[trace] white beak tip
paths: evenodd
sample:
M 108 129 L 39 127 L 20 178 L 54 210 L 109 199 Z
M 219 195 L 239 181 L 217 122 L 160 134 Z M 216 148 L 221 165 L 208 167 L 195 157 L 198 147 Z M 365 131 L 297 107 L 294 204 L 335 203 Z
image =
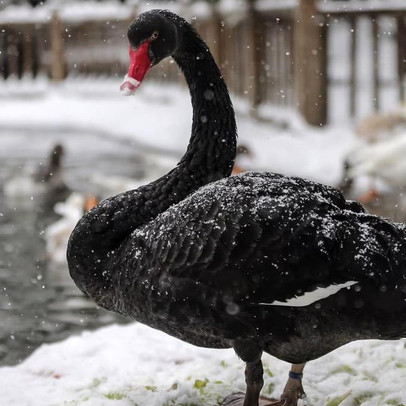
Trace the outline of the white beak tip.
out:
M 140 82 L 135 79 L 130 77 L 126 75 L 120 87 L 120 91 L 122 95 L 128 96 L 134 94 L 136 90 L 139 86 Z

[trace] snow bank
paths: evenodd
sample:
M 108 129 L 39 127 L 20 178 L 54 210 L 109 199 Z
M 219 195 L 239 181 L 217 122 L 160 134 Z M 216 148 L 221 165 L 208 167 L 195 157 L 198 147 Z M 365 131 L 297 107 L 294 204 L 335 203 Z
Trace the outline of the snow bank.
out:
M 43 406 L 66 405 L 100 406 L 107 405 L 123 406 L 134 405 L 142 406 L 185 405 L 203 406 L 214 405 L 232 392 L 244 390 L 244 365 L 231 350 L 213 350 L 194 347 L 141 324 L 132 324 L 125 326 L 112 326 L 70 338 L 60 343 L 42 346 L 19 366 L 0 368 L 0 394 L 1 404 L 12 406 Z M 305 370 L 303 383 L 308 397 L 308 404 L 315 406 L 389 405 L 399 405 L 406 402 L 406 356 L 405 341 L 391 342 L 366 341 L 350 344 L 318 360 L 309 363 Z M 263 358 L 265 373 L 264 393 L 277 398 L 282 391 L 289 369 L 289 365 L 265 354 Z
M 257 0 L 255 6 L 257 10 L 264 11 L 272 11 L 283 10 L 292 9 L 296 8 L 299 4 L 299 0 L 286 0 L 282 2 L 278 0 Z
M 134 97 L 121 97 L 119 90 L 121 77 L 116 79 L 84 80 L 68 80 L 59 85 L 53 85 L 45 81 L 34 81 L 29 80 L 0 82 L 0 128 L 29 128 L 34 127 L 54 129 L 56 141 L 58 137 L 58 130 L 62 128 L 76 128 L 78 132 L 89 130 L 102 132 L 109 136 L 135 140 L 146 145 L 165 149 L 180 156 L 185 151 L 190 134 L 192 112 L 187 88 L 178 86 L 153 83 L 146 78 Z M 246 101 L 235 99 L 239 137 L 239 143 L 247 145 L 252 152 L 252 165 L 244 169 L 268 170 L 307 178 L 329 184 L 337 184 L 341 176 L 343 157 L 352 145 L 354 134 L 349 124 L 325 129 L 309 127 L 300 122 L 294 114 L 275 110 L 263 113 L 270 119 L 283 115 L 283 121 L 288 124 L 283 128 L 265 120 L 258 122 L 248 115 L 249 108 Z

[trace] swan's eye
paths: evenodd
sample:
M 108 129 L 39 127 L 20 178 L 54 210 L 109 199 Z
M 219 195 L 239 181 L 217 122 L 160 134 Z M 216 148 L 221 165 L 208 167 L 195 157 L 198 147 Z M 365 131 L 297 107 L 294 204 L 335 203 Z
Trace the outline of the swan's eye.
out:
M 154 31 L 151 36 L 150 39 L 153 40 L 157 39 L 159 35 L 158 31 Z

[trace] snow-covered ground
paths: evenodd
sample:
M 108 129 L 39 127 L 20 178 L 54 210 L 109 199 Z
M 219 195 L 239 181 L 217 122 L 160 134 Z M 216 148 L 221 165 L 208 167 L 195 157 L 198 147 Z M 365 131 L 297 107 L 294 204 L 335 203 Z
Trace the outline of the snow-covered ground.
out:
M 229 350 L 209 350 L 193 347 L 139 324 L 113 326 L 67 339 L 63 342 L 42 346 L 19 366 L 0 368 L 0 405 L 15 406 L 77 405 L 90 406 L 116 405 L 161 406 L 168 405 L 203 405 L 211 406 L 233 391 L 244 389 L 243 363 Z M 0 130 L 14 128 L 54 128 L 57 141 L 58 130 L 65 127 L 100 131 L 109 136 L 136 140 L 144 144 L 173 151 L 180 155 L 187 145 L 191 122 L 191 110 L 187 88 L 150 84 L 147 80 L 133 98 L 122 97 L 119 92 L 120 77 L 115 80 L 69 80 L 59 85 L 52 85 L 44 80 L 0 83 Z M 305 371 L 304 383 L 309 405 L 406 405 L 406 341 L 353 343 L 309 364 Z M 342 158 L 355 139 L 350 125 L 332 128 L 316 129 L 308 127 L 292 115 L 292 125 L 284 129 L 250 119 L 244 101 L 236 100 L 239 141 L 249 146 L 253 154 L 253 160 L 249 163 L 253 168 L 266 169 L 309 178 L 331 184 L 337 184 L 341 175 Z M 264 393 L 277 397 L 282 392 L 289 365 L 267 356 L 263 358 L 266 366 Z
M 132 405 L 143 406 L 214 406 L 232 391 L 244 391 L 244 365 L 231 350 L 213 350 L 194 347 L 142 325 L 136 323 L 125 326 L 112 326 L 70 338 L 60 343 L 42 346 L 19 366 L 0 368 L 0 404 L 10 406 L 45 406 L 68 405 L 99 406 L 109 405 L 126 406 Z M 373 341 L 352 343 L 318 360 L 309 363 L 306 368 L 303 382 L 307 397 L 307 404 L 314 406 L 399 405 L 406 403 L 406 340 L 396 342 L 381 342 Z M 266 355 L 263 359 L 265 372 L 264 394 L 276 397 L 282 392 L 289 368 L 288 364 Z

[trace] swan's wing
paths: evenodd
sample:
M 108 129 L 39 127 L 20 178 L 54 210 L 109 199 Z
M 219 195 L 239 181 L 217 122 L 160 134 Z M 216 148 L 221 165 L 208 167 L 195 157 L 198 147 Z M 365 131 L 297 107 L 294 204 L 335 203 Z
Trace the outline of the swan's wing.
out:
M 321 297 L 327 297 L 340 290 L 374 277 L 383 282 L 397 272 L 402 241 L 398 234 L 404 231 L 384 220 L 364 214 L 357 204 L 346 202 L 338 191 L 324 186 L 298 179 L 256 174 L 248 174 L 217 182 L 202 189 L 179 204 L 174 206 L 144 228 L 145 243 L 154 258 L 154 266 L 159 268 L 174 280 L 190 281 L 191 285 L 200 284 L 214 291 L 231 303 L 265 306 L 278 305 L 309 305 Z

